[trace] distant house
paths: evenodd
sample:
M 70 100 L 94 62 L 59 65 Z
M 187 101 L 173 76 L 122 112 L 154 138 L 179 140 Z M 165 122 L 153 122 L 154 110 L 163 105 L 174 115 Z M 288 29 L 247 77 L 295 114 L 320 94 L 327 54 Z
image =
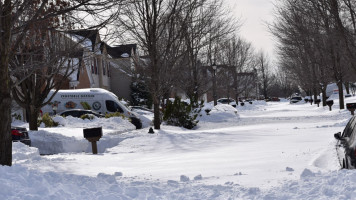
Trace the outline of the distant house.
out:
M 115 94 L 120 98 L 131 101 L 131 85 L 134 66 L 134 57 L 136 57 L 136 53 L 137 45 L 135 44 L 128 44 L 126 45 L 122 45 L 111 47 L 105 44 L 108 55 L 112 58 L 110 59 L 112 65 L 111 72 L 111 77 L 110 83 L 111 87 L 111 91 Z
M 78 57 L 80 62 L 78 70 L 74 72 L 70 78 L 69 83 L 69 89 L 90 88 L 101 88 L 109 90 L 111 89 L 110 84 L 110 60 L 108 56 L 107 51 L 105 46 L 102 47 L 102 44 L 98 30 L 76 30 L 69 32 L 70 37 L 82 47 L 83 51 Z
M 73 55 L 79 63 L 79 67 L 62 86 L 61 89 L 99 88 L 107 89 L 115 94 L 120 98 L 131 101 L 131 90 L 130 86 L 132 81 L 132 71 L 134 68 L 134 58 L 136 55 L 137 44 L 133 44 L 121 45 L 112 47 L 101 41 L 98 30 L 76 30 L 68 32 L 68 35 L 72 40 L 78 44 L 80 51 L 78 51 L 76 55 Z

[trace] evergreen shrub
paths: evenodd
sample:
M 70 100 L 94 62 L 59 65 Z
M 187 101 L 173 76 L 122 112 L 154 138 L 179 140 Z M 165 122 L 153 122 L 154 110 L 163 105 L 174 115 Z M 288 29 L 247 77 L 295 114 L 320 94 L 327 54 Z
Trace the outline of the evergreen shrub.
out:
M 185 102 L 182 102 L 180 98 L 176 97 L 174 101 L 175 102 L 168 101 L 166 107 L 164 111 L 163 120 L 169 125 L 184 127 L 184 128 L 191 129 L 195 127 L 199 121 L 197 120 L 196 119 L 201 110 L 201 108 L 203 104 L 203 101 L 201 104 L 197 104 L 193 103 L 189 104 Z

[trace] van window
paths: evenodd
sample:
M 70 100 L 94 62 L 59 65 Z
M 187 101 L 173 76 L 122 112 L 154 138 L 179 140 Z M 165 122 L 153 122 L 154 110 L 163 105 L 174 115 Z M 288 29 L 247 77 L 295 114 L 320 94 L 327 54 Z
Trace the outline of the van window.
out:
M 108 111 L 111 112 L 118 112 L 123 113 L 123 109 L 115 102 L 110 100 L 106 100 L 106 106 Z

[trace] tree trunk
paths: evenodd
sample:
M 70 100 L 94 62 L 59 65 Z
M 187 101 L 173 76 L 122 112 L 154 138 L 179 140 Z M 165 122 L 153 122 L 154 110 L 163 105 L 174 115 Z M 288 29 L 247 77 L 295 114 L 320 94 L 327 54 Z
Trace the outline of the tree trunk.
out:
M 322 97 L 323 107 L 327 106 L 326 103 L 326 87 L 323 87 L 322 90 Z
M 10 90 L 7 85 L 8 84 L 0 84 L 2 85 L 0 89 L 0 124 L 0 165 L 6 165 L 11 166 L 12 164 L 12 146 L 11 125 L 11 100 L 9 90 Z M 7 73 L 0 73 L 0 81 L 1 83 L 5 83 L 4 79 L 7 75 Z M 1 69 L 2 72 L 4 67 L 0 65 Z
M 349 82 L 345 82 L 344 85 L 345 85 L 346 93 L 349 94 L 350 94 L 350 86 Z
M 29 112 L 30 110 L 29 117 L 29 129 L 34 131 L 38 131 L 37 121 L 39 114 L 39 110 L 35 109 L 34 106 L 30 106 Z
M 337 85 L 338 85 L 339 95 L 340 109 L 344 109 L 345 108 L 344 101 L 343 89 L 343 85 L 342 81 L 339 81 Z
M 0 25 L 1 29 L 0 34 L 0 120 L 0 165 L 5 165 L 12 166 L 12 147 L 11 124 L 11 104 L 10 89 L 11 89 L 8 69 L 9 65 L 10 38 L 11 32 L 11 10 L 11 0 L 5 0 L 2 6 L 2 14 L 0 11 Z
M 160 115 L 159 100 L 157 97 L 154 97 L 154 129 L 160 129 Z
M 317 101 L 318 97 L 319 96 L 318 91 L 316 87 L 313 88 L 314 99 L 314 103 Z

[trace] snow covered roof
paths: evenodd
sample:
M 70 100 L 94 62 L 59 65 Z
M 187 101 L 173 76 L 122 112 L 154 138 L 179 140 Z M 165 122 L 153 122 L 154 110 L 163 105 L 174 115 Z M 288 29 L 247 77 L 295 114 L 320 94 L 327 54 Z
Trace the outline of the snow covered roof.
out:
M 72 35 L 73 40 L 80 43 L 85 46 L 85 47 L 90 48 L 91 51 L 93 51 L 95 50 L 96 38 L 98 37 L 99 31 L 97 30 L 74 30 L 67 32 Z
M 135 44 L 128 44 L 124 45 L 121 45 L 112 47 L 107 45 L 106 47 L 107 49 L 108 54 L 113 58 L 125 58 L 134 56 L 132 54 L 132 53 L 134 54 L 136 53 L 137 45 Z

